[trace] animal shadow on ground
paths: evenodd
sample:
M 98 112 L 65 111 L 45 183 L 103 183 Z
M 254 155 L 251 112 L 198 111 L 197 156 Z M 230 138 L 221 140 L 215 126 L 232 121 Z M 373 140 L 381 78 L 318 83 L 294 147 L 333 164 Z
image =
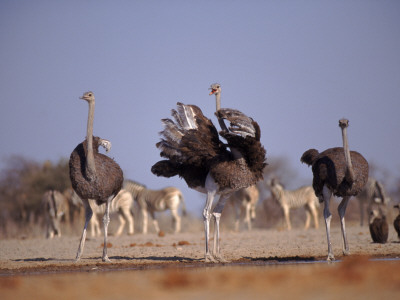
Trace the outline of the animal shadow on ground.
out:
M 142 260 L 162 261 L 184 262 L 192 262 L 199 261 L 203 260 L 201 258 L 197 259 L 192 258 L 175 256 L 165 257 L 151 256 L 143 257 L 139 257 L 119 256 L 113 256 L 109 258 L 116 261 L 121 260 L 135 261 Z M 96 260 L 100 258 L 97 257 L 93 257 L 88 259 L 90 259 Z
M 19 262 L 23 261 L 24 262 L 38 262 L 43 261 L 41 262 L 50 261 L 70 261 L 73 259 L 65 259 L 49 258 L 45 258 L 41 257 L 39 258 L 34 258 L 18 259 L 14 259 L 11 261 Z
M 203 259 L 199 258 L 195 258 L 176 256 L 163 257 L 157 256 L 151 256 L 139 257 L 121 256 L 118 255 L 114 256 L 110 256 L 110 259 L 115 261 L 126 260 L 136 261 L 143 260 L 163 261 L 184 262 L 193 262 L 200 261 Z M 98 258 L 100 257 L 89 257 L 85 259 L 96 260 L 100 259 Z
M 276 257 L 242 257 L 243 260 L 247 260 L 252 262 L 256 262 L 275 263 L 296 262 L 313 262 L 318 260 L 317 258 L 313 257 L 302 257 L 298 256 L 286 257 L 278 257 L 274 256 Z
M 167 257 L 147 256 L 149 257 L 139 257 L 117 256 L 113 256 L 109 258 L 116 261 L 123 260 L 133 261 L 144 260 L 160 261 L 182 262 L 193 262 L 202 261 L 201 257 L 197 259 L 192 258 L 175 256 Z M 11 261 L 19 262 L 23 261 L 24 262 L 34 262 L 57 261 L 76 261 L 73 259 L 68 259 L 48 258 L 41 257 L 37 258 L 14 259 Z M 89 257 L 84 259 L 93 260 L 98 260 L 102 257 Z

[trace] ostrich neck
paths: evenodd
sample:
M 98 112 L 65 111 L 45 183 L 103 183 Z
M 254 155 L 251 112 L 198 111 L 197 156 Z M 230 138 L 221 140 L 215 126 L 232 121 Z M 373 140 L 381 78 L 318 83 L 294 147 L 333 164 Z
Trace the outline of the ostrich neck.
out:
M 221 96 L 219 91 L 215 96 L 216 100 L 216 112 L 218 112 L 221 108 Z M 218 117 L 218 121 L 222 130 L 228 132 L 228 130 L 225 124 L 223 119 Z
M 354 181 L 354 173 L 352 164 L 351 160 L 351 156 L 349 148 L 347 134 L 347 130 L 346 128 L 342 128 L 342 132 L 343 146 L 344 152 L 347 168 L 347 173 L 346 171 L 349 180 L 352 182 Z
M 89 177 L 91 177 L 95 175 L 96 171 L 94 158 L 93 147 L 93 127 L 94 113 L 95 105 L 94 101 L 90 101 L 89 104 L 88 120 L 87 125 L 87 134 L 86 139 L 87 143 L 86 164 L 86 170 Z
M 216 93 L 215 97 L 216 101 L 216 111 L 218 111 L 221 107 L 221 98 L 220 93 Z

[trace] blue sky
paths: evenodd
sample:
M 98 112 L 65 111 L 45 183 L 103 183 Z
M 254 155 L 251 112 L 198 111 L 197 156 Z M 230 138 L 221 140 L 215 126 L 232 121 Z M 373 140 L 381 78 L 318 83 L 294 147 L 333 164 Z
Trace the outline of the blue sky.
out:
M 111 155 L 121 165 L 126 177 L 142 182 L 150 188 L 160 188 L 171 184 L 183 190 L 189 210 L 200 212 L 204 204 L 203 196 L 188 189 L 183 180 L 158 178 L 150 172 L 151 166 L 160 159 L 155 144 L 159 139 L 158 132 L 163 128 L 159 119 L 167 117 L 177 101 L 197 105 L 217 124 L 214 115 L 214 97 L 208 95 L 209 84 L 219 82 L 222 86 L 222 107 L 237 108 L 255 119 L 260 125 L 268 159 L 284 156 L 303 183 L 311 183 L 311 170 L 299 161 L 303 152 L 311 147 L 320 150 L 342 145 L 338 120 L 343 117 L 350 119 L 349 136 L 350 148 L 363 154 L 368 161 L 391 172 L 395 178 L 400 176 L 399 140 L 400 118 L 400 1 L 118 1 L 16 1 L 2 0 L 0 5 L 0 95 L 2 108 L 0 112 L 0 169 L 10 155 L 17 154 L 41 161 L 48 159 L 56 161 L 62 157 L 68 157 L 75 146 L 85 138 L 88 105 L 77 98 L 90 89 L 96 96 L 94 134 L 112 141 Z M 294 187 L 298 183 L 286 183 Z

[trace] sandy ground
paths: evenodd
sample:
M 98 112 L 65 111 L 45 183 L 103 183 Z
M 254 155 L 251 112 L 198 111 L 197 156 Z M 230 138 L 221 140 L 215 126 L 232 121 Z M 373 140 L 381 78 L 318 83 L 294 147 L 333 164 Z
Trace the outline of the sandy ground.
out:
M 105 299 L 148 298 L 174 299 L 179 298 L 202 299 L 219 299 L 226 296 L 230 299 L 240 299 L 244 297 L 281 299 L 285 297 L 294 297 L 302 299 L 336 299 L 341 296 L 354 299 L 387 299 L 400 296 L 400 244 L 392 227 L 387 244 L 373 244 L 367 228 L 348 223 L 348 234 L 351 256 L 342 258 L 340 228 L 332 224 L 332 243 L 337 262 L 326 263 L 327 247 L 324 226 L 318 229 L 282 231 L 274 230 L 259 230 L 236 232 L 222 231 L 221 244 L 223 255 L 231 262 L 223 264 L 204 263 L 204 232 L 169 234 L 159 238 L 156 234 L 110 237 L 108 254 L 113 263 L 102 263 L 101 258 L 103 241 L 101 237 L 87 239 L 81 262 L 74 263 L 79 237 L 63 237 L 50 240 L 36 239 L 2 240 L 0 244 L 0 299 L 16 299 L 30 297 L 34 299 L 67 298 Z

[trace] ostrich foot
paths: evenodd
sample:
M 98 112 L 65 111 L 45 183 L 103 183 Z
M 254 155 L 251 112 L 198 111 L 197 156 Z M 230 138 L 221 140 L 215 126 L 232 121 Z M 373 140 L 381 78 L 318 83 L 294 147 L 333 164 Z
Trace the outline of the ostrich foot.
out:
M 79 262 L 81 258 L 81 255 L 82 253 L 78 251 L 78 252 L 75 259 L 75 263 Z
M 206 253 L 205 258 L 205 262 L 210 262 L 215 263 L 219 262 L 214 258 L 214 256 L 209 253 Z
M 108 258 L 107 254 L 106 256 L 103 256 L 102 259 L 103 262 L 113 262 Z
M 350 254 L 350 253 L 349 249 L 343 249 L 343 255 L 345 256 L 349 256 Z
M 219 262 L 222 263 L 229 263 L 230 261 L 224 258 L 221 254 L 218 254 L 213 257 Z
M 333 254 L 331 253 L 329 253 L 327 259 L 328 263 L 329 262 L 335 261 L 335 258 Z
M 225 259 L 222 255 L 219 254 L 215 255 L 211 254 L 207 254 L 205 258 L 205 262 L 220 263 L 228 263 L 229 261 Z

